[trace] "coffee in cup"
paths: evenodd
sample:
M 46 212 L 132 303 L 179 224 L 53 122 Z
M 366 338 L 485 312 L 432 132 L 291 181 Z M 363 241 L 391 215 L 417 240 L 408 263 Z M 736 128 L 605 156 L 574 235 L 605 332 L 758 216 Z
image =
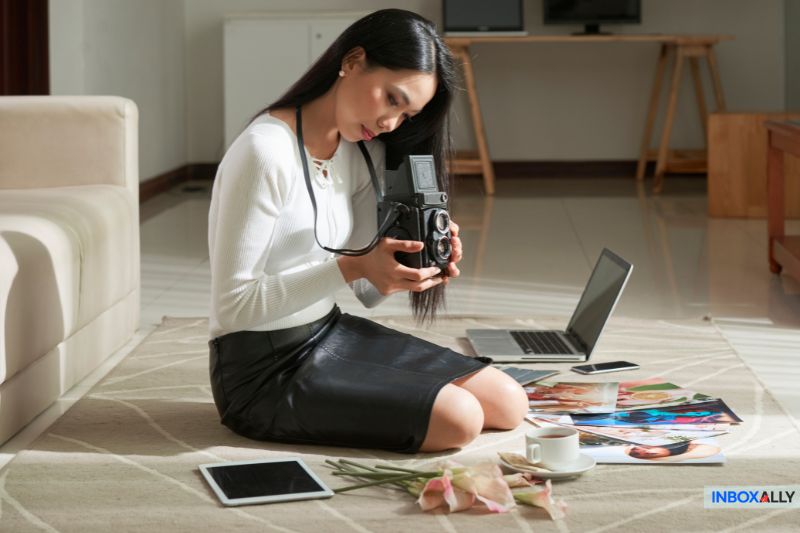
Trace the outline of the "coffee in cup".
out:
M 560 428 L 541 428 L 529 430 L 526 434 L 526 442 L 525 455 L 529 462 L 553 471 L 564 471 L 575 465 L 579 457 L 579 444 L 578 431 L 571 428 Z

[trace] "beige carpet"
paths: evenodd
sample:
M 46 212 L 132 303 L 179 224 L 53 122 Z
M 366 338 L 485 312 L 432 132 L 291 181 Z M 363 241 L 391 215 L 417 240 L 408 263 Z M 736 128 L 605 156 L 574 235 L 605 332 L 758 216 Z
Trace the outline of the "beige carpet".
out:
M 662 376 L 678 384 L 721 397 L 746 421 L 721 440 L 729 462 L 724 466 L 632 465 L 601 465 L 579 479 L 555 483 L 554 491 L 569 504 L 567 519 L 552 523 L 542 509 L 521 506 L 503 516 L 475 511 L 452 514 L 421 513 L 410 496 L 391 489 L 374 488 L 338 495 L 334 499 L 234 508 L 221 507 L 196 470 L 197 464 L 226 460 L 240 460 L 294 454 L 302 456 L 332 487 L 342 486 L 321 464 L 326 457 L 345 457 L 369 463 L 384 459 L 407 465 L 433 464 L 446 455 L 466 464 L 495 456 L 497 451 L 521 449 L 526 424 L 514 431 L 485 433 L 465 449 L 448 454 L 408 456 L 376 451 L 259 443 L 239 437 L 219 424 L 208 385 L 205 319 L 167 319 L 138 348 L 0 474 L 0 530 L 4 532 L 49 531 L 77 532 L 112 531 L 271 531 L 414 531 L 474 532 L 496 531 L 645 531 L 798 530 L 799 510 L 703 510 L 704 485 L 797 484 L 800 479 L 800 433 L 710 322 L 667 322 L 612 320 L 594 357 L 597 361 L 625 358 L 642 364 L 641 371 L 625 373 L 625 378 Z M 440 321 L 434 332 L 416 332 L 432 340 L 468 351 L 460 337 L 467 326 L 560 326 L 562 321 L 458 318 Z M 385 325 L 409 331 L 414 329 L 406 319 L 384 319 Z M 568 373 L 570 379 L 592 379 Z

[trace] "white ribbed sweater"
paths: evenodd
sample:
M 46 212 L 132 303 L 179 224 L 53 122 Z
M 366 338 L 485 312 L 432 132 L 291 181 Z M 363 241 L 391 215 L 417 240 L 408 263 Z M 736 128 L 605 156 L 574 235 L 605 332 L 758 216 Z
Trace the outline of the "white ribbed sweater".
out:
M 266 331 L 306 324 L 327 314 L 334 305 L 334 292 L 347 285 L 333 255 L 319 247 L 313 235 L 313 212 L 305 183 L 295 135 L 286 123 L 270 115 L 263 115 L 254 121 L 232 144 L 219 166 L 214 183 L 209 218 L 209 244 L 211 280 L 210 333 L 212 338 L 241 330 Z M 341 139 L 334 156 L 329 160 L 315 163 L 306 149 L 318 209 L 317 234 L 322 245 L 335 248 L 359 248 L 369 243 L 377 229 L 376 199 L 364 159 L 357 145 Z M 357 296 L 368 308 L 377 305 L 383 298 L 365 278 L 350 285 Z M 384 166 L 384 148 L 379 140 L 366 143 L 378 173 Z

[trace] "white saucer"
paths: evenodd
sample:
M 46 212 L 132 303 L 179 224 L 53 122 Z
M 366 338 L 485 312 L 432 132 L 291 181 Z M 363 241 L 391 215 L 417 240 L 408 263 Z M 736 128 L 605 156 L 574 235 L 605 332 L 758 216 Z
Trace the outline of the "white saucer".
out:
M 503 466 L 515 472 L 530 473 L 535 477 L 543 479 L 553 479 L 555 480 L 576 477 L 592 469 L 596 464 L 595 459 L 588 455 L 581 453 L 577 461 L 568 469 L 556 471 L 535 471 L 513 466 L 508 463 L 501 458 L 499 460 Z

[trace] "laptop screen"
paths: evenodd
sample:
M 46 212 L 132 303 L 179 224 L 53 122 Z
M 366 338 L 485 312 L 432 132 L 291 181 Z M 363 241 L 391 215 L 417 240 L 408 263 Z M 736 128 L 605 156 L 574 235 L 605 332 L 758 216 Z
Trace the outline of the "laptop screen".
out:
M 593 271 L 567 329 L 568 332 L 578 337 L 584 345 L 586 356 L 590 354 L 625 285 L 633 266 L 608 250 L 604 249 Z

